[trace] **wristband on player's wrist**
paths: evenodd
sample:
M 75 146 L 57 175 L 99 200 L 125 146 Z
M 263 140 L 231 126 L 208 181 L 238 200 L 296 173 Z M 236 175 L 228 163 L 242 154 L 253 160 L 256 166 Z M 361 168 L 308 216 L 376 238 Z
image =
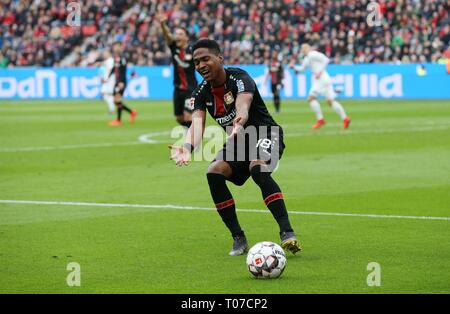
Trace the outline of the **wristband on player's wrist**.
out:
M 183 146 L 183 147 L 189 151 L 191 154 L 194 150 L 194 146 L 192 144 L 188 143 L 184 143 Z

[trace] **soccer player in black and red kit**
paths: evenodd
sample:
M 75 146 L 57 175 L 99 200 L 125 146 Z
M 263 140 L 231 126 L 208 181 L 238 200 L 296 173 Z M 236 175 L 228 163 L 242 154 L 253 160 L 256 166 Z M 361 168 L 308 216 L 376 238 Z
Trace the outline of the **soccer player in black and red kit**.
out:
M 110 126 L 117 126 L 121 125 L 122 112 L 123 110 L 127 111 L 130 115 L 130 122 L 133 123 L 136 117 L 137 113 L 136 111 L 131 109 L 124 104 L 122 99 L 124 92 L 126 88 L 127 80 L 126 73 L 127 75 L 127 61 L 123 54 L 123 46 L 121 42 L 115 42 L 113 45 L 113 54 L 114 66 L 110 74 L 115 76 L 115 84 L 113 92 L 114 102 L 116 106 L 117 112 L 117 118 L 109 123 Z
M 189 100 L 193 91 L 197 86 L 197 80 L 195 76 L 195 69 L 192 56 L 192 48 L 189 44 L 189 34 L 187 29 L 180 27 L 176 28 L 174 36 L 171 35 L 166 23 L 167 17 L 164 13 L 160 13 L 156 17 L 160 24 L 166 41 L 170 49 L 172 57 L 172 61 L 174 68 L 174 91 L 173 96 L 174 114 L 178 123 L 184 126 L 189 127 L 191 123 L 191 111 L 188 106 Z
M 190 104 L 193 109 L 192 124 L 186 135 L 186 140 L 183 146 L 170 145 L 171 151 L 171 158 L 179 166 L 188 165 L 194 148 L 198 146 L 203 136 L 207 111 L 226 132 L 229 136 L 222 149 L 218 153 L 215 159 L 209 166 L 207 173 L 207 178 L 213 200 L 220 216 L 231 233 L 234 240 L 232 249 L 229 254 L 233 256 L 244 254 L 248 249 L 247 239 L 238 221 L 235 206 L 235 202 L 225 181 L 229 181 L 237 185 L 243 185 L 250 176 L 261 190 L 264 202 L 278 223 L 280 230 L 281 245 L 285 249 L 295 253 L 302 250 L 290 223 L 284 200 L 280 188 L 271 175 L 284 150 L 283 133 L 281 127 L 273 120 L 264 103 L 253 79 L 244 71 L 238 68 L 224 68 L 219 46 L 216 41 L 208 39 L 202 39 L 193 44 L 193 56 L 196 69 L 202 76 L 204 80 L 193 92 Z
M 271 81 L 271 90 L 273 95 L 275 111 L 278 113 L 280 112 L 281 101 L 280 94 L 283 87 L 282 81 L 284 77 L 284 69 L 281 56 L 277 50 L 273 50 L 271 56 L 268 66 L 268 72 L 266 78 L 270 77 Z

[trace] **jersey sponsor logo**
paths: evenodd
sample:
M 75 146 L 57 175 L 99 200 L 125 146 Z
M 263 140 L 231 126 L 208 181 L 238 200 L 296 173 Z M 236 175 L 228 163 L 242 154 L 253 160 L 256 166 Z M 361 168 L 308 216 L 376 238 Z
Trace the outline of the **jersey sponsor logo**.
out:
M 236 85 L 237 83 L 238 93 L 239 93 L 244 91 L 245 89 L 245 88 L 244 84 L 242 80 L 237 80 Z
M 228 115 L 222 117 L 216 118 L 216 121 L 219 125 L 224 126 L 231 124 L 233 120 L 236 116 L 236 112 L 234 108 Z
M 174 58 L 176 61 L 178 66 L 179 66 L 185 69 L 190 67 L 190 64 L 188 62 L 184 62 L 183 59 L 182 61 L 178 55 L 175 55 Z
M 192 97 L 189 99 L 189 103 L 188 105 L 184 105 L 189 109 L 192 110 L 194 109 L 195 99 L 196 98 Z
M 232 92 L 230 91 L 224 95 L 224 100 L 227 105 L 229 105 L 233 103 L 234 102 L 234 98 Z

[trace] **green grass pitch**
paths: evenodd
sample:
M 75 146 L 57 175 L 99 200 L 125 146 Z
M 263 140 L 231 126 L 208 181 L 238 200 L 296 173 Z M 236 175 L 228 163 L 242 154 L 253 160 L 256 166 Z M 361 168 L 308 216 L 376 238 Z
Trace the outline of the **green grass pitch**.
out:
M 339 119 L 326 105 L 322 104 L 328 124 L 318 131 L 312 131 L 313 115 L 305 101 L 283 101 L 281 114 L 274 117 L 285 129 L 286 150 L 278 170 L 274 175 L 283 190 L 292 222 L 304 246 L 304 252 L 295 256 L 289 255 L 286 269 L 280 280 L 254 280 L 246 269 L 245 257 L 229 257 L 231 239 L 215 210 L 195 210 L 213 207 L 205 177 L 208 161 L 193 162 L 189 167 L 179 168 L 170 162 L 167 145 L 173 141 L 167 133 L 175 126 L 170 102 L 128 101 L 139 112 L 135 125 L 129 125 L 126 113 L 124 126 L 112 128 L 107 125 L 106 105 L 101 101 L 2 101 L 0 110 L 0 293 L 450 293 L 450 142 L 450 101 L 341 101 L 353 120 L 349 131 L 343 131 Z M 261 241 L 279 241 L 276 223 L 268 212 L 239 212 L 238 216 L 251 244 Z M 265 209 L 257 186 L 250 180 L 242 187 L 230 186 L 239 209 Z M 69 262 L 78 262 L 81 268 L 81 287 L 69 287 L 66 282 L 69 271 L 65 268 Z M 371 288 L 367 283 L 367 264 L 375 261 L 381 266 L 381 286 Z M 86 203 L 129 204 L 153 205 L 146 207 L 94 206 Z M 139 142 L 139 136 L 154 133 L 152 145 Z M 43 204 L 38 202 L 76 202 L 77 205 Z M 440 220 L 420 219 L 416 216 L 441 217 Z M 32 201 L 28 203 L 14 203 L 7 200 Z M 166 204 L 190 208 L 167 208 Z

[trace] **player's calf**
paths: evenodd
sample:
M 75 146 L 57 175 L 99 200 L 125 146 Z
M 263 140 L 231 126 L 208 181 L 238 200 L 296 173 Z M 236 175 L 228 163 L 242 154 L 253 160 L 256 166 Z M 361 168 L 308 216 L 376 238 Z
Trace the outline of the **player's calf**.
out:
M 211 195 L 215 204 L 217 210 L 222 220 L 231 233 L 234 240 L 233 248 L 229 255 L 242 255 L 247 247 L 244 232 L 241 228 L 236 214 L 235 203 L 233 198 L 226 184 L 226 179 L 224 175 L 220 173 L 214 173 L 208 172 L 207 177 Z
M 350 120 L 345 111 L 343 107 L 339 102 L 334 99 L 328 99 L 327 101 L 330 106 L 339 116 L 343 122 L 343 126 L 345 130 L 346 129 L 348 128 L 350 124 Z
M 308 98 L 309 103 L 311 108 L 315 114 L 316 118 L 316 122 L 312 127 L 313 129 L 317 129 L 324 125 L 325 123 L 324 117 L 322 112 L 320 104 L 316 99 L 314 96 L 310 95 Z
M 258 164 L 254 166 L 250 170 L 252 178 L 256 184 L 260 187 L 264 201 L 266 205 L 279 225 L 280 232 L 293 232 L 289 219 L 283 196 L 279 187 L 272 177 L 270 172 L 268 170 L 266 165 Z

